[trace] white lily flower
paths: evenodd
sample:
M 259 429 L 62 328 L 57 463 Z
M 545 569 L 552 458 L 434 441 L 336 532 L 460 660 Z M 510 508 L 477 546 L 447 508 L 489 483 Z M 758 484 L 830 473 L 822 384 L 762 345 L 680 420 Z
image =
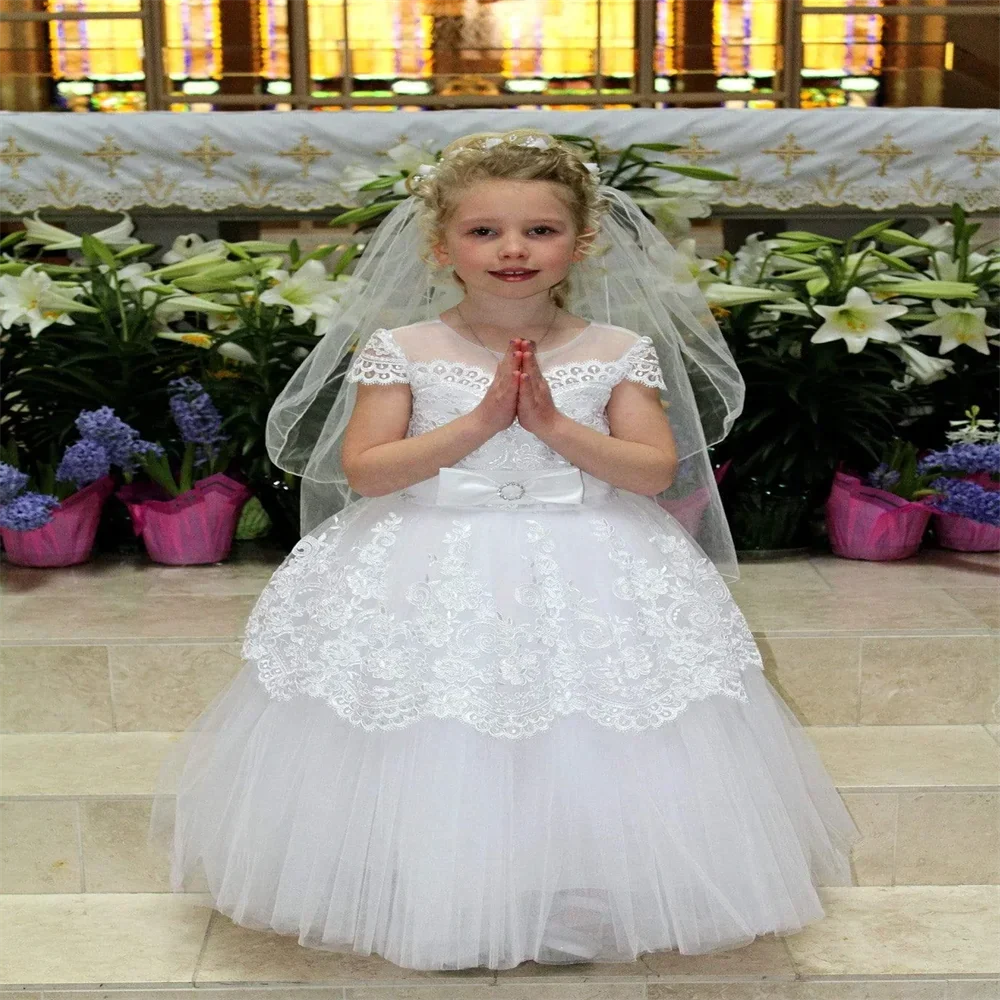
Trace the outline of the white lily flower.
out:
M 274 281 L 273 286 L 260 295 L 260 302 L 269 305 L 280 305 L 292 309 L 292 321 L 294 325 L 302 325 L 314 316 L 327 316 L 340 309 L 333 294 L 334 282 L 330 281 L 321 261 L 306 261 L 294 274 L 278 269 L 265 272 Z
M 223 259 L 229 254 L 223 240 L 217 239 L 206 241 L 198 234 L 192 233 L 179 236 L 174 240 L 171 249 L 163 254 L 161 258 L 162 263 L 166 265 L 178 263 L 202 254 L 212 254 L 219 259 Z
M 813 306 L 814 310 L 826 320 L 810 339 L 810 343 L 825 343 L 843 339 L 850 353 L 860 353 L 870 339 L 888 343 L 897 343 L 902 339 L 900 333 L 887 321 L 903 315 L 909 310 L 904 306 L 874 304 L 866 291 L 858 287 L 853 287 L 848 291 L 844 304 L 837 306 Z
M 931 271 L 925 274 L 914 274 L 914 278 L 928 278 L 932 280 L 953 281 L 959 281 L 959 262 L 952 259 L 949 253 L 943 252 L 935 252 L 932 257 Z M 973 252 L 968 255 L 967 275 L 970 276 L 988 264 L 991 259 L 981 254 Z
M 214 341 L 212 337 L 207 334 L 199 332 L 178 332 L 167 330 L 157 331 L 155 335 L 161 338 L 189 344 L 204 349 L 210 349 Z
M 691 229 L 690 220 L 694 218 L 705 218 L 710 215 L 712 202 L 717 199 L 721 191 L 721 185 L 694 178 L 686 178 L 675 183 L 662 184 L 654 188 L 657 196 L 650 198 L 635 198 L 636 203 L 648 211 L 653 217 L 656 225 L 668 238 L 679 239 L 687 236 Z
M 987 337 L 1000 333 L 1000 329 L 991 328 L 985 323 L 986 307 L 974 308 L 966 304 L 958 307 L 950 306 L 940 300 L 933 300 L 932 307 L 938 318 L 911 331 L 913 335 L 940 336 L 939 354 L 944 354 L 963 344 L 987 356 L 990 352 Z
M 218 352 L 226 357 L 243 364 L 255 364 L 256 360 L 252 354 L 240 345 L 226 341 L 218 345 Z
M 147 276 L 152 269 L 150 263 L 138 262 L 116 270 L 117 279 L 120 286 L 138 291 L 151 286 L 155 286 L 158 284 Z M 106 274 L 113 270 L 109 265 L 101 264 L 97 270 Z
M 433 152 L 410 143 L 403 142 L 386 151 L 388 156 L 399 170 L 411 173 L 423 164 L 433 165 L 436 161 Z
M 341 194 L 339 199 L 343 205 L 349 208 L 360 207 L 363 202 L 363 198 L 371 195 L 371 192 L 360 192 L 360 188 L 366 184 L 378 179 L 381 175 L 366 167 L 351 165 L 344 169 L 337 181 L 337 186 Z
M 954 362 L 949 360 L 931 357 L 921 352 L 905 342 L 900 342 L 897 346 L 906 364 L 906 374 L 912 376 L 913 380 L 924 385 L 946 378 L 954 369 Z
M 316 320 L 314 333 L 317 338 L 325 336 L 333 327 L 343 310 L 339 303 L 334 302 L 333 308 L 325 315 L 317 315 Z
M 700 290 L 718 279 L 718 275 L 706 273 L 717 265 L 717 261 L 704 259 L 697 257 L 695 239 L 689 238 L 681 242 L 672 253 L 655 246 L 650 252 L 652 259 L 661 265 L 665 276 L 681 295 L 695 290 Z
M 84 291 L 80 286 L 61 288 L 36 265 L 31 265 L 19 275 L 0 275 L 0 328 L 7 329 L 16 324 L 27 324 L 31 338 L 36 338 L 42 330 L 55 323 L 62 325 L 74 325 L 69 313 L 73 311 L 96 312 L 93 308 L 74 301 L 76 296 Z
M 83 238 L 39 219 L 37 210 L 32 218 L 21 218 L 26 230 L 26 236 L 21 240 L 22 245 L 39 244 L 50 250 L 81 249 Z M 92 234 L 96 238 L 112 248 L 122 248 L 141 242 L 130 235 L 134 229 L 134 225 L 128 213 L 123 213 L 123 219 L 116 224 Z
M 777 245 L 774 239 L 760 240 L 761 232 L 750 235 L 736 253 L 734 261 L 730 268 L 729 281 L 733 284 L 744 286 L 756 286 L 759 281 L 765 280 L 773 274 L 773 256 L 765 267 L 764 261 Z

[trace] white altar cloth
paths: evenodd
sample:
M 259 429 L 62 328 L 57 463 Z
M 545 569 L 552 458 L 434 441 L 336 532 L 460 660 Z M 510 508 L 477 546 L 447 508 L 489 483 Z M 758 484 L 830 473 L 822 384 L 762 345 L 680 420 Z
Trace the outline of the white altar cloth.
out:
M 715 168 L 735 174 L 740 179 L 723 184 L 717 205 L 779 209 L 850 206 L 881 212 L 903 206 L 936 207 L 958 202 L 969 212 L 1000 208 L 1000 112 L 989 110 L 914 108 L 908 109 L 741 110 L 717 109 L 542 111 L 500 109 L 429 112 L 240 112 L 107 114 L 37 113 L 0 114 L 0 212 L 20 214 L 38 209 L 92 209 L 104 211 L 177 208 L 197 212 L 280 209 L 307 212 L 359 204 L 345 198 L 337 182 L 348 165 L 376 169 L 393 165 L 385 152 L 404 140 L 436 151 L 456 137 L 473 131 L 533 126 L 553 132 L 586 135 L 617 151 L 634 142 L 660 141 L 682 144 L 684 148 L 671 154 L 647 153 L 650 158 Z

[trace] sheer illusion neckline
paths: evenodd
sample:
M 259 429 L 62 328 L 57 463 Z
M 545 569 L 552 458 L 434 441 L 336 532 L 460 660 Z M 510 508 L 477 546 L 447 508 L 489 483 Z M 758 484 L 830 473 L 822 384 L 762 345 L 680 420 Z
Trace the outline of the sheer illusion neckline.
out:
M 457 338 L 472 346 L 486 351 L 498 358 L 503 358 L 504 352 L 494 351 L 463 336 L 446 322 L 439 317 L 434 321 L 441 325 Z M 574 344 L 588 331 L 596 325 L 592 320 L 570 340 L 558 347 L 535 353 L 539 357 L 562 350 Z

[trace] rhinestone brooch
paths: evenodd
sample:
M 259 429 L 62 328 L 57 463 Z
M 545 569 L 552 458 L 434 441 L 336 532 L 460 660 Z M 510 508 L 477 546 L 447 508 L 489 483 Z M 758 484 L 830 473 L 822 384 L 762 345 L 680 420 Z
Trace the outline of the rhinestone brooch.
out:
M 526 491 L 522 483 L 518 482 L 509 482 L 502 485 L 497 489 L 497 493 L 502 499 L 510 501 L 517 500 L 524 496 Z

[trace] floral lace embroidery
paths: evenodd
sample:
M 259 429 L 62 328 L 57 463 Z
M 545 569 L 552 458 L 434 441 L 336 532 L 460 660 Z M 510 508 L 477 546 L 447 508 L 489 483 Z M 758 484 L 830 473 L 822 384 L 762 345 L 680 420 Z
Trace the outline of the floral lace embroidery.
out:
M 379 329 L 372 334 L 362 350 L 356 353 L 345 377 L 348 382 L 360 382 L 376 384 L 408 383 L 407 364 L 405 356 L 396 344 L 388 330 Z
M 460 719 L 484 733 L 517 740 L 546 729 L 557 716 L 581 711 L 603 725 L 623 731 L 647 729 L 677 717 L 691 701 L 719 694 L 745 701 L 741 672 L 763 664 L 747 625 L 710 561 L 632 498 L 613 490 L 614 512 L 628 514 L 664 559 L 634 552 L 598 507 L 589 519 L 596 580 L 607 581 L 620 607 L 613 613 L 575 586 L 545 520 L 520 507 L 530 551 L 515 574 L 506 615 L 472 559 L 475 518 L 455 518 L 431 547 L 425 573 L 400 591 L 402 536 L 413 511 L 403 490 L 398 497 L 350 504 L 317 537 L 302 538 L 275 573 L 249 616 L 242 651 L 245 659 L 256 662 L 259 679 L 271 696 L 282 701 L 300 695 L 323 699 L 344 719 L 367 729 L 398 729 L 426 716 Z M 414 396 L 408 437 L 434 428 L 472 410 L 494 375 L 473 365 L 445 361 L 409 362 L 388 331 L 377 331 L 356 357 L 347 377 L 372 383 L 409 382 Z M 613 388 L 623 377 L 663 387 L 651 338 L 643 337 L 616 361 L 586 360 L 545 371 L 558 409 L 572 418 L 607 435 L 606 406 Z M 544 469 L 565 467 L 569 462 L 515 422 L 456 464 L 470 469 Z M 371 503 L 381 503 L 378 520 L 359 536 L 353 529 Z
M 406 611 L 398 615 L 388 611 L 391 552 L 397 545 L 404 518 L 389 510 L 348 553 L 338 551 L 351 516 L 314 539 L 303 539 L 281 566 L 250 616 L 242 656 L 258 663 L 258 676 L 272 698 L 285 701 L 299 694 L 323 699 L 343 719 L 369 730 L 402 728 L 423 717 L 456 718 L 491 736 L 520 740 L 546 729 L 558 717 L 581 711 L 600 724 L 623 732 L 645 730 L 676 718 L 691 702 L 718 694 L 746 702 L 741 672 L 763 664 L 743 617 L 711 564 L 692 547 L 645 517 L 650 539 L 669 560 L 660 568 L 631 553 L 607 517 L 589 520 L 594 542 L 603 542 L 613 569 L 612 591 L 629 613 L 603 615 L 565 574 L 551 531 L 535 518 L 524 521 L 531 546 L 513 593 L 516 606 L 530 612 L 519 621 L 499 611 L 493 596 L 470 559 L 473 524 L 470 519 L 453 519 L 422 581 L 409 584 L 405 592 Z

